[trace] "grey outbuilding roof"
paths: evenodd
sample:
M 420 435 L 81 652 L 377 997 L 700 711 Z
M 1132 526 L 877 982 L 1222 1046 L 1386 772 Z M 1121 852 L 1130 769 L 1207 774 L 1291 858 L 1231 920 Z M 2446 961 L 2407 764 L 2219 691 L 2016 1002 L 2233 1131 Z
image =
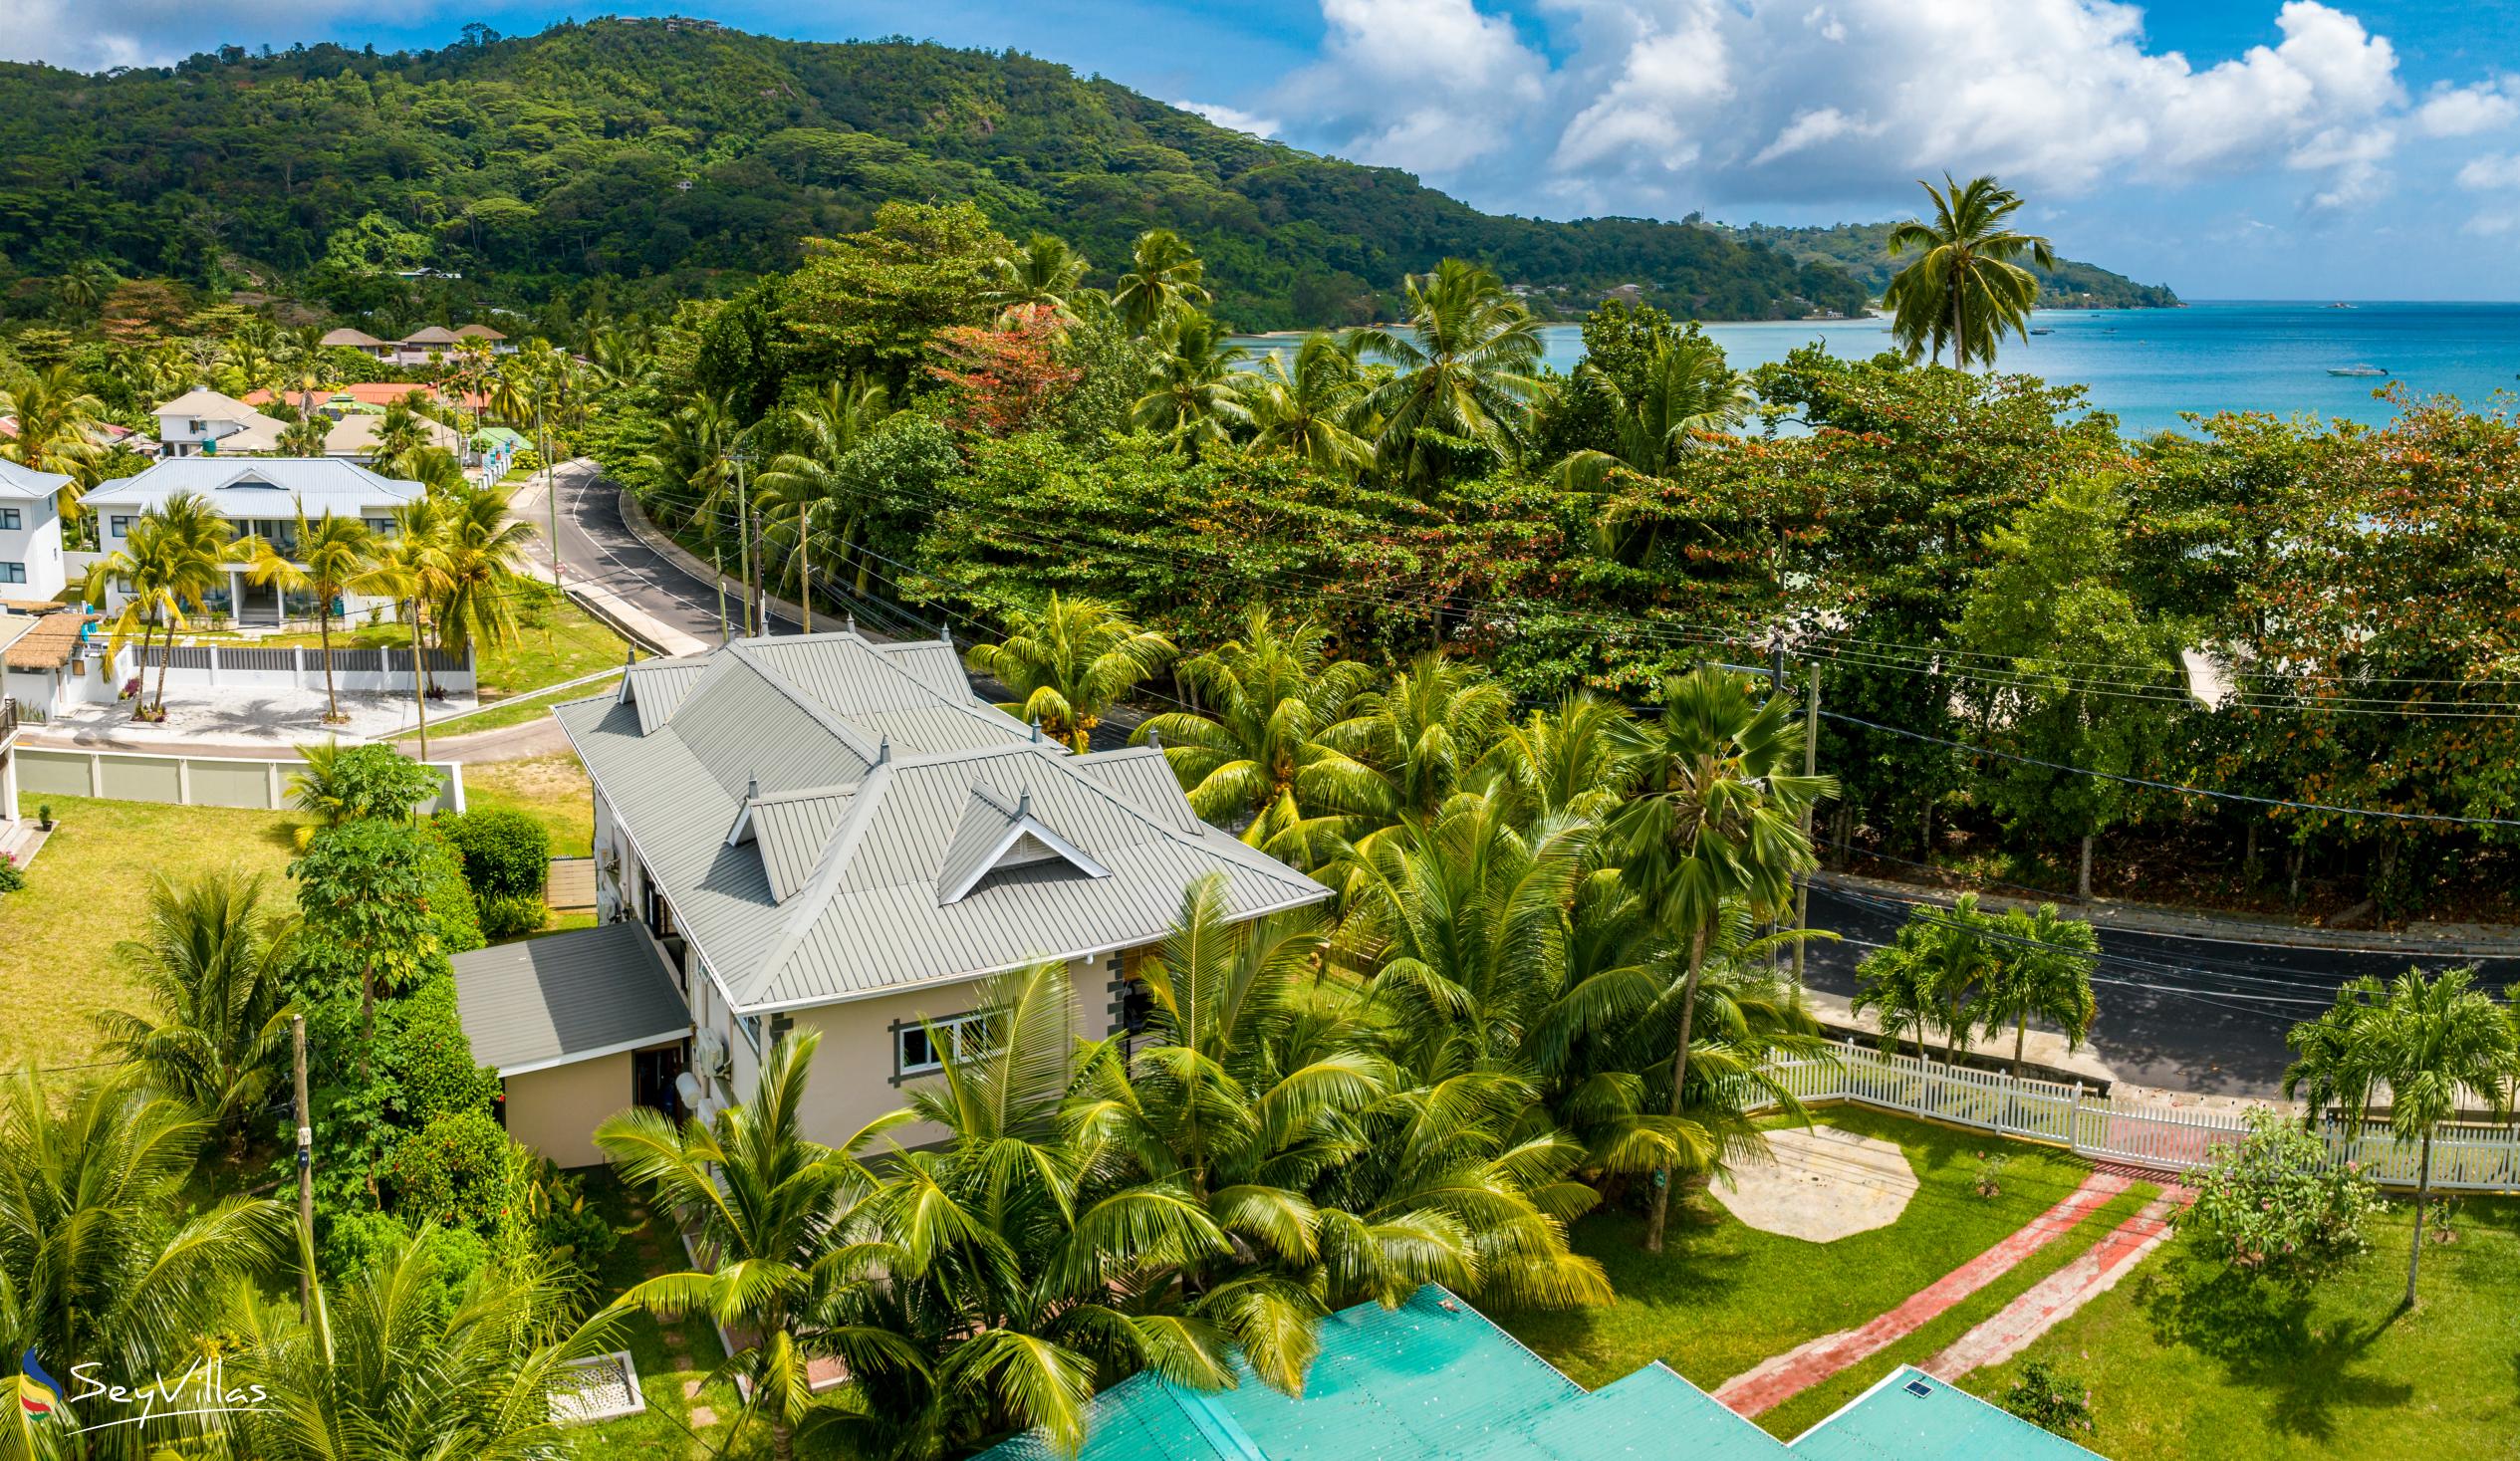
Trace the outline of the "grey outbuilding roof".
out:
M 658 1044 L 682 1036 L 691 1024 L 687 1006 L 642 925 L 627 921 L 472 950 L 451 959 L 460 1019 L 476 1061 L 508 1077 Z
M 1157 748 L 1076 756 L 975 697 L 945 644 L 879 645 L 843 632 L 736 641 L 709 653 L 633 669 L 621 693 L 561 704 L 555 713 L 685 934 L 740 1012 L 819 1004 L 993 973 L 1037 958 L 1080 955 L 1156 941 L 1169 929 L 1188 883 L 1222 873 L 1227 906 L 1239 917 L 1323 900 L 1329 889 L 1196 818 Z

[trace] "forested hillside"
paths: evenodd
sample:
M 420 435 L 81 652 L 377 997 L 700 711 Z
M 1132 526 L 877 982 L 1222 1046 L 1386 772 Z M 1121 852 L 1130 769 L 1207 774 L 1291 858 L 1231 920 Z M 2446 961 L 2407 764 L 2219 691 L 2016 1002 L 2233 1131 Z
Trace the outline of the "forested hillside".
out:
M 884 199 L 975 200 L 1005 233 L 1052 227 L 1088 253 L 1100 284 L 1124 267 L 1129 239 L 1152 225 L 1175 228 L 1207 259 L 1222 319 L 1245 330 L 1351 322 L 1388 314 L 1400 276 L 1460 254 L 1579 312 L 1603 291 L 1628 283 L 1668 308 L 1709 318 L 1765 318 L 1861 308 L 1864 288 L 1832 265 L 1797 260 L 1709 227 L 1615 219 L 1561 223 L 1485 215 L 1392 169 L 1364 167 L 1267 142 L 1047 61 L 895 41 L 817 45 L 746 35 L 699 22 L 605 20 L 504 40 L 471 26 L 464 43 L 427 53 L 383 55 L 319 45 L 261 57 L 233 48 L 171 68 L 89 76 L 33 65 L 0 65 L 0 258 L 20 299 L 86 263 L 227 287 L 279 285 L 347 313 L 374 310 L 404 298 L 393 273 L 427 269 L 466 276 L 461 292 L 521 303 L 602 287 L 615 302 L 726 291 L 747 277 L 796 265 L 800 239 L 863 229 Z
M 1821 227 L 1788 227 L 1754 224 L 1737 227 L 1731 231 L 1745 242 L 1764 244 L 1807 262 L 1834 265 L 1852 274 L 1871 296 L 1878 297 L 1901 265 L 1890 253 L 1889 238 L 1894 223 L 1882 222 Z M 2093 264 L 2061 258 L 2054 270 L 2031 268 L 2040 277 L 2040 308 L 2172 308 L 2182 303 L 2166 285 L 2144 285 Z

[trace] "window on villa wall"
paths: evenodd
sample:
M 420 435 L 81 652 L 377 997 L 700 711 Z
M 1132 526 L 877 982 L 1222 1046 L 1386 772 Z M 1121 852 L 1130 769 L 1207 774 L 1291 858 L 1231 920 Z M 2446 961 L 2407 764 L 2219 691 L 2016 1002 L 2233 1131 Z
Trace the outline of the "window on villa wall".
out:
M 26 570 L 23 562 L 0 562 L 0 584 L 23 584 L 27 582 Z
M 0 508 L 0 530 L 20 530 L 23 526 L 22 509 L 13 508 Z
M 928 1021 L 894 1026 L 896 1080 L 940 1071 L 948 1058 L 959 1059 L 981 1056 L 995 1047 L 998 1016 L 996 1011 L 980 1011 Z

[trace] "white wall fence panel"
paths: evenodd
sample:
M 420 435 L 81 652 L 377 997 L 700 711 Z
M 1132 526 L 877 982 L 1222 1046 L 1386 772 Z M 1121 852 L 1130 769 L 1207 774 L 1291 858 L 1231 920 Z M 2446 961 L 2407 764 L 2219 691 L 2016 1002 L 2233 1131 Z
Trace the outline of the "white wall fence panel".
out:
M 2174 1108 L 2122 1096 L 2102 1096 L 2076 1085 L 1945 1066 L 1851 1043 L 1822 1056 L 1783 1061 L 1768 1067 L 1768 1077 L 1805 1103 L 1845 1102 L 2065 1146 L 2082 1155 L 2179 1172 L 2209 1161 L 2214 1147 L 2236 1140 L 2247 1124 L 2238 1113 Z M 2431 1152 L 2432 1186 L 2451 1190 L 2520 1191 L 2520 1127 L 2508 1125 L 2448 1125 L 2436 1135 Z M 2415 1187 L 2422 1158 L 2419 1144 L 2398 1141 L 2386 1121 L 2372 1120 L 2357 1126 L 2330 1120 L 2323 1130 L 2333 1161 L 2356 1161 L 2380 1183 Z
M 11 752 L 18 768 L 21 811 L 35 811 L 46 797 L 59 796 L 282 811 L 290 806 L 289 781 L 306 766 L 303 759 L 192 756 L 30 746 L 21 743 Z M 460 764 L 445 762 L 423 763 L 440 778 L 440 795 L 417 809 L 424 815 L 443 809 L 459 813 L 466 809 Z
M 144 677 L 153 692 L 162 660 L 169 687 L 196 689 L 206 687 L 323 690 L 326 682 L 324 652 L 320 647 L 268 648 L 214 644 L 181 645 L 169 651 L 151 648 L 143 660 L 133 643 L 118 663 L 119 684 L 137 674 Z M 334 687 L 343 691 L 409 693 L 413 687 L 412 654 L 408 648 L 337 648 L 332 651 Z M 478 685 L 471 650 L 455 651 L 434 648 L 425 650 L 430 686 L 454 694 L 472 694 Z

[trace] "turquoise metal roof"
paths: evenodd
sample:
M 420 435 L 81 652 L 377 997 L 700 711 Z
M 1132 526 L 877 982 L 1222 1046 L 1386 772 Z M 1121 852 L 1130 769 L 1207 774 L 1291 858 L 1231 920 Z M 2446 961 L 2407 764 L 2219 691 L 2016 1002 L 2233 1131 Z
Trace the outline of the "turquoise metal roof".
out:
M 1430 1285 L 1395 1310 L 1363 1304 L 1331 1316 L 1320 1326 L 1320 1349 L 1299 1398 L 1270 1389 L 1238 1363 L 1239 1386 L 1211 1393 L 1193 1392 L 1145 1372 L 1096 1396 L 1080 1461 L 1613 1461 L 1626 1457 L 1712 1461 L 2079 1461 L 2093 1454 L 1906 1366 L 1788 1446 L 1658 1362 L 1587 1393 L 1465 1303 Z M 982 1454 L 980 1461 L 1045 1461 L 1057 1454 L 1037 1436 L 1026 1434 Z
M 1791 1454 L 1806 1461 L 1908 1461 L 1912 1458 L 1934 1458 L 1938 1461 L 2089 1461 L 2096 1453 L 2033 1425 L 1949 1383 L 1904 1364 L 1847 1406 L 1795 1440 Z

